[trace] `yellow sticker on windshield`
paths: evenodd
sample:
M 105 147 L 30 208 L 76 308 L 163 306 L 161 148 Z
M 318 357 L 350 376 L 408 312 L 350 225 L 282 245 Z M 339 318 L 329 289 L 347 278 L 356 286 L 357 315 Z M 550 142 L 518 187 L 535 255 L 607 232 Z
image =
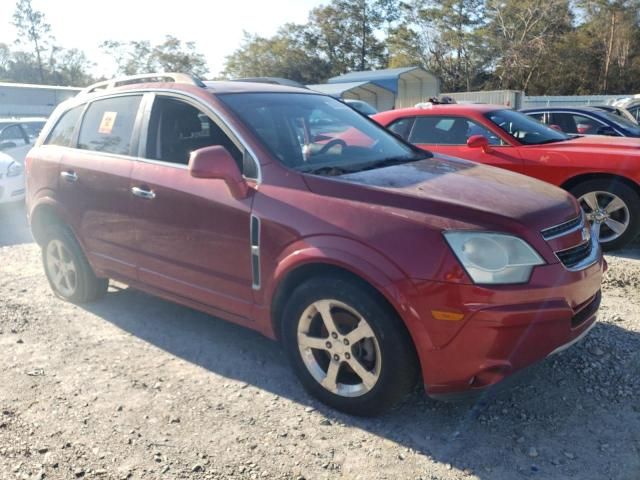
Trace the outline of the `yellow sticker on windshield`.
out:
M 104 112 L 101 122 L 99 126 L 98 132 L 102 134 L 111 134 L 114 126 L 117 115 L 117 112 Z

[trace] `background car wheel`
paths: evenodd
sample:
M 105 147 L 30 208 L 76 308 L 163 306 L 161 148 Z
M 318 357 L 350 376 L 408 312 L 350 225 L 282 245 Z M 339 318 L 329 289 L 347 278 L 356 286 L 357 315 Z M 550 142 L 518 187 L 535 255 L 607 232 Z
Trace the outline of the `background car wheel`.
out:
M 617 180 L 592 180 L 584 182 L 571 189 L 571 193 L 577 198 L 590 221 L 598 223 L 600 227 L 600 242 L 603 250 L 614 250 L 622 247 L 634 239 L 640 230 L 640 198 L 637 192 L 627 185 Z
M 307 281 L 294 291 L 285 308 L 282 329 L 282 339 L 294 371 L 307 391 L 329 406 L 354 415 L 369 416 L 378 414 L 394 405 L 415 386 L 418 376 L 418 362 L 413 345 L 404 325 L 395 312 L 372 290 L 352 279 L 336 277 L 321 277 Z
M 65 300 L 75 303 L 85 303 L 98 299 L 106 293 L 108 286 L 108 280 L 96 277 L 76 240 L 70 231 L 63 227 L 54 225 L 48 229 L 42 251 L 42 258 L 47 278 L 52 289 L 56 295 Z

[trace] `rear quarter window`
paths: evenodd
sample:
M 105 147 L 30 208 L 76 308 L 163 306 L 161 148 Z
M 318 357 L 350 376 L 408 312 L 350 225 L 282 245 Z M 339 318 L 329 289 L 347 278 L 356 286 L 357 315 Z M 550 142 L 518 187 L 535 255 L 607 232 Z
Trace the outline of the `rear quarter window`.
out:
M 81 114 L 84 108 L 84 105 L 73 108 L 64 113 L 60 118 L 44 143 L 46 145 L 54 145 L 58 146 L 71 147 L 74 136 L 75 129 Z
M 135 121 L 142 95 L 124 96 L 93 101 L 89 106 L 85 114 L 79 134 L 78 147 L 86 150 L 123 155 L 130 155 L 131 143 Z

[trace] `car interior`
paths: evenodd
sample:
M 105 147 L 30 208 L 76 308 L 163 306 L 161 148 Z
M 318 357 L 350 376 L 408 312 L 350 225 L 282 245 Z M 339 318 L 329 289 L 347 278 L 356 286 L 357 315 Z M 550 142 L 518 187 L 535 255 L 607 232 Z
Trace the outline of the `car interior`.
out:
M 240 168 L 242 164 L 242 154 L 233 142 L 216 123 L 205 114 L 191 105 L 175 99 L 166 97 L 157 97 L 153 106 L 150 120 L 147 144 L 147 158 L 186 165 L 189 161 L 190 153 L 204 147 L 218 145 L 225 147 L 236 161 Z

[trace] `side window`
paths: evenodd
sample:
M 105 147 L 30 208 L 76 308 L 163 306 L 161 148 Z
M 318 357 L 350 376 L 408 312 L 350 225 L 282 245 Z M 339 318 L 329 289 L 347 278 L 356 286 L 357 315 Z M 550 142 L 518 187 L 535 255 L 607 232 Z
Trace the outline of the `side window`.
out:
M 550 124 L 553 128 L 560 129 L 563 133 L 577 134 L 578 132 L 576 123 L 572 114 L 567 113 L 555 112 L 550 114 Z
M 465 145 L 469 137 L 473 135 L 482 135 L 486 137 L 491 145 L 502 145 L 501 139 L 484 127 L 466 118 L 459 117 L 425 116 L 423 117 L 417 117 L 414 125 L 409 137 L 409 141 L 413 143 L 423 144 L 446 145 Z
M 544 123 L 544 112 L 538 112 L 534 113 L 527 113 L 528 116 L 542 123 Z
M 130 155 L 131 143 L 135 121 L 142 95 L 132 95 L 93 101 L 89 106 L 85 114 L 80 131 L 78 143 L 78 148 L 94 151 L 123 155 Z
M 19 125 L 12 125 L 3 129 L 0 133 L 0 142 L 10 142 L 18 146 L 25 146 L 28 142 L 23 131 Z
M 68 147 L 72 146 L 72 142 L 77 124 L 85 105 L 81 105 L 73 108 L 62 115 L 44 143 L 46 145 L 54 145 Z
M 243 169 L 243 154 L 223 130 L 204 113 L 192 105 L 176 99 L 168 97 L 157 96 L 154 102 L 149 122 L 146 151 L 146 158 L 184 165 L 188 164 L 190 153 L 195 150 L 210 146 L 219 145 L 225 147 L 236 161 L 239 167 Z
M 387 127 L 389 130 L 406 140 L 408 139 L 410 128 L 413 122 L 414 118 L 403 118 L 395 121 Z
M 588 117 L 574 114 L 573 117 L 578 133 L 583 134 L 596 134 L 599 128 L 605 124 L 598 120 Z

